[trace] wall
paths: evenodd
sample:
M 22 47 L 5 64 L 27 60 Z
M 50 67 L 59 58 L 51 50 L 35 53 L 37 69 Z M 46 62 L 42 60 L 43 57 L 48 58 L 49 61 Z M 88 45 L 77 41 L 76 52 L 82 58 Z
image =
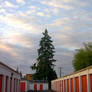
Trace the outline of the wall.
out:
M 4 64 L 0 62 L 0 92 L 20 92 L 20 85 L 19 87 L 20 81 L 20 74 L 16 72 L 16 71 Z
M 53 90 L 57 92 L 92 92 L 92 66 L 87 68 L 86 68 L 79 71 L 75 72 L 71 74 L 60 78 L 52 81 L 51 84 L 52 91 Z
M 48 90 L 48 83 L 32 83 L 30 82 L 29 86 L 30 84 L 30 90 L 35 90 L 33 89 L 40 90 Z M 34 87 L 34 85 L 37 85 L 37 88 Z

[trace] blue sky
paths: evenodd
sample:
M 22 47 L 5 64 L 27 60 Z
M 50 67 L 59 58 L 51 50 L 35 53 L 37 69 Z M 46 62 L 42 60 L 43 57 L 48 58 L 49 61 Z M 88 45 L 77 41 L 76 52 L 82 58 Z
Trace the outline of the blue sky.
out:
M 83 43 L 92 42 L 92 8 L 91 3 L 92 5 L 92 0 L 0 0 L 0 61 L 4 62 L 5 63 L 14 68 L 18 66 L 20 70 L 24 73 L 28 73 L 32 72 L 29 67 L 35 62 L 36 62 L 37 54 L 37 50 L 39 47 L 39 42 L 42 36 L 42 34 L 41 34 L 45 29 L 46 28 L 48 29 L 49 33 L 52 37 L 53 43 L 56 49 L 55 58 L 57 60 L 55 70 L 56 68 L 57 73 L 59 73 L 58 71 L 58 67 L 62 66 L 63 68 L 63 75 L 73 72 L 72 62 L 73 58 L 73 56 L 75 53 L 75 49 L 79 49 L 79 48 L 83 47 Z

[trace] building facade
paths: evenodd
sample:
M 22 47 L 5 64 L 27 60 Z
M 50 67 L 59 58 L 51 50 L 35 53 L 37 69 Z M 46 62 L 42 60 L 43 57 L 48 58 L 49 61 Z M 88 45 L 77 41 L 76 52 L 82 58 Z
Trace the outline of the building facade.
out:
M 0 63 L 0 92 L 20 92 L 20 81 L 21 77 L 20 74 L 8 66 L 4 64 L 1 62 Z
M 52 91 L 53 90 L 57 92 L 92 92 L 92 66 L 89 67 L 84 69 L 83 69 L 79 71 L 75 72 L 71 74 L 60 78 L 52 81 L 51 84 Z

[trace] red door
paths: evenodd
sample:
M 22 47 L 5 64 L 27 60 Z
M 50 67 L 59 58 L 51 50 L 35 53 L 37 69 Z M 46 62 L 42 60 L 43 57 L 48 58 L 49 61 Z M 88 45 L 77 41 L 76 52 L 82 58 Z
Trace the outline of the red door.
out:
M 16 83 L 16 92 L 17 92 L 18 88 L 18 79 L 15 79 Z
M 90 84 L 91 92 L 92 92 L 92 74 L 90 74 Z
M 77 92 L 79 92 L 79 77 L 76 77 L 75 79 L 76 91 Z
M 5 92 L 7 92 L 8 81 L 8 77 L 6 77 L 5 89 Z
M 43 90 L 43 86 L 44 85 L 40 84 L 40 90 Z
M 10 78 L 10 92 L 12 92 L 12 78 Z
M 92 92 L 92 73 L 90 76 L 90 82 L 91 92 Z
M 15 92 L 15 78 L 14 80 L 14 92 Z
M 2 92 L 2 75 L 0 75 L 0 92 Z
M 21 92 L 25 92 L 25 82 L 21 82 L 20 84 L 20 88 Z
M 82 77 L 82 92 L 87 92 L 87 76 L 85 75 L 83 76 Z
M 34 84 L 34 90 L 37 90 L 37 84 Z
M 71 80 L 71 92 L 73 92 L 73 78 L 71 78 L 70 82 Z
M 67 92 L 69 92 L 69 79 L 67 79 Z
M 64 92 L 66 92 L 66 80 L 64 80 Z

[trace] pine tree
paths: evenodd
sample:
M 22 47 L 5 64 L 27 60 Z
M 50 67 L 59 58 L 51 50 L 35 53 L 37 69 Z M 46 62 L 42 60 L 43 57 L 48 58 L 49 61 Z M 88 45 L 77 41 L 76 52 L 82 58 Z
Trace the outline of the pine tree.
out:
M 55 72 L 53 68 L 54 68 L 55 65 L 53 63 L 57 60 L 53 59 L 55 51 L 53 50 L 55 49 L 52 43 L 54 41 L 52 41 L 50 36 L 48 34 L 47 28 L 43 34 L 43 37 L 41 38 L 39 46 L 41 47 L 38 49 L 38 56 L 37 60 L 38 62 L 33 65 L 32 68 L 33 69 L 37 70 L 36 71 L 36 72 L 33 77 L 33 79 L 38 80 L 47 80 L 50 84 L 51 80 L 52 80 L 56 78 L 57 78 L 56 72 Z

